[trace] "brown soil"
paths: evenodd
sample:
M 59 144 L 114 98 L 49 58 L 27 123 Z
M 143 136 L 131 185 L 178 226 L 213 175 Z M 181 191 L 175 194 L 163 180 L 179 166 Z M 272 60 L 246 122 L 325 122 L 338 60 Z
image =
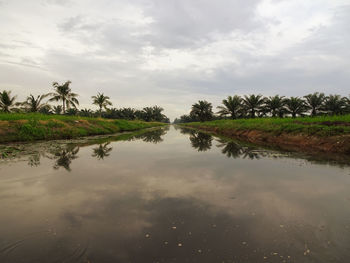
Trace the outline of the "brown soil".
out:
M 296 151 L 311 152 L 340 153 L 350 155 L 350 135 L 333 136 L 327 137 L 323 137 L 307 136 L 302 134 L 298 135 L 294 135 L 286 134 L 276 135 L 266 132 L 259 131 L 255 130 L 251 131 L 246 131 L 230 129 L 223 130 L 216 128 L 205 127 L 207 128 L 200 127 L 199 129 L 225 136 L 231 138 L 235 138 L 259 145 L 271 147 L 272 146 L 278 147 L 284 150 Z M 192 127 L 197 129 L 199 127 Z

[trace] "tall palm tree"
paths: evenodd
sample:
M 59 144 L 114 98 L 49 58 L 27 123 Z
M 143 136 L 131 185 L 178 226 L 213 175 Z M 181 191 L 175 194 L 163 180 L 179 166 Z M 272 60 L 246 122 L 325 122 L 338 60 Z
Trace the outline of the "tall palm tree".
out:
M 102 114 L 102 108 L 107 109 L 107 107 L 112 105 L 112 103 L 110 101 L 110 97 L 106 96 L 102 93 L 99 93 L 95 96 L 90 97 L 93 99 L 93 104 L 98 106 L 99 107 L 99 111 L 100 117 Z
M 47 94 L 39 95 L 35 98 L 31 93 L 30 96 L 27 97 L 26 101 L 25 101 L 21 104 L 26 107 L 26 109 L 30 112 L 38 112 L 48 106 L 50 106 L 46 103 L 42 103 L 42 100 L 49 96 L 51 94 Z
M 9 91 L 3 90 L 5 91 L 0 92 L 0 110 L 6 113 L 12 112 L 11 111 L 15 106 L 19 105 L 19 103 L 15 103 L 17 96 L 15 96 L 11 97 L 11 91 Z
M 140 113 L 140 116 L 143 120 L 148 122 L 153 120 L 153 111 L 152 107 L 145 107 L 145 109 L 144 107 Z
M 240 96 L 234 95 L 236 96 L 228 96 L 226 100 L 225 98 L 222 102 L 222 104 L 225 106 L 220 106 L 216 107 L 221 110 L 218 113 L 222 116 L 230 115 L 232 119 L 236 119 L 237 118 L 242 105 L 242 99 Z
M 264 99 L 262 95 L 258 94 L 260 95 L 248 95 L 250 96 L 245 95 L 243 99 L 243 102 L 245 107 L 249 113 L 251 118 L 255 118 L 256 116 L 256 112 L 258 112 L 261 108 L 264 103 Z
M 272 117 L 277 117 L 275 116 L 283 117 L 283 116 L 285 112 L 285 103 L 284 96 L 274 95 L 276 96 L 270 96 L 270 97 L 265 99 L 265 105 L 264 107 L 268 113 L 271 113 Z
M 346 98 L 343 98 L 339 95 L 330 95 L 326 97 L 324 104 L 324 108 L 327 113 L 331 115 L 336 115 L 343 114 L 346 110 Z
M 197 118 L 198 120 L 202 122 L 212 119 L 213 115 L 212 106 L 212 104 L 206 101 L 203 101 L 201 100 L 196 103 L 192 105 L 191 116 L 193 116 Z
M 160 122 L 164 120 L 165 116 L 162 112 L 165 110 L 163 108 L 156 105 L 152 107 L 153 113 L 153 120 L 156 121 Z
M 294 119 L 297 115 L 298 115 L 302 116 L 307 110 L 307 108 L 305 104 L 305 101 L 298 97 L 292 97 L 285 100 L 287 111 L 287 112 L 291 114 Z
M 78 94 L 72 92 L 70 87 L 71 81 L 67 81 L 61 85 L 57 82 L 54 82 L 53 85 L 55 91 L 54 93 L 50 93 L 50 96 L 54 96 L 48 101 L 62 101 L 63 115 L 66 111 L 66 107 L 69 108 L 72 106 L 76 109 L 78 104 L 79 106 L 79 102 L 77 99 Z
M 306 99 L 306 104 L 311 110 L 311 116 L 316 116 L 323 106 L 323 104 L 326 98 L 324 93 L 320 93 L 316 92 L 315 93 L 306 95 L 306 96 L 303 97 Z

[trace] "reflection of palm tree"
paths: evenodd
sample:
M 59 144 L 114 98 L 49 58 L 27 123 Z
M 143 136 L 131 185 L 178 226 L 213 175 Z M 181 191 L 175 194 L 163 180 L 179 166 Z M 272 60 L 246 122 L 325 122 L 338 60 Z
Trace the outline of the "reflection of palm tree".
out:
M 179 127 L 180 131 L 181 134 L 188 135 L 195 135 L 197 132 L 195 130 L 187 128 Z
M 107 147 L 111 144 L 108 142 L 104 144 L 100 144 L 99 147 L 93 148 L 93 152 L 92 156 L 95 157 L 97 157 L 97 159 L 102 160 L 110 155 L 110 152 L 114 149 L 111 147 Z
M 198 133 L 194 133 L 190 136 L 190 140 L 193 148 L 197 149 L 199 152 L 202 151 L 206 151 L 211 149 L 213 139 L 211 135 L 203 133 L 197 132 Z
M 80 148 L 77 146 L 67 146 L 66 148 L 62 149 L 57 149 L 59 150 L 54 152 L 54 157 L 52 158 L 56 159 L 54 166 L 54 169 L 58 169 L 61 167 L 62 167 L 68 171 L 71 171 L 70 165 L 71 165 L 72 160 L 74 160 L 78 158 L 77 153 L 78 153 Z
M 164 136 L 167 132 L 169 130 L 168 126 L 167 128 L 158 129 L 154 130 L 144 133 L 134 136 L 133 139 L 141 139 L 145 142 L 148 142 L 156 144 L 162 142 L 163 140 L 162 136 Z
M 241 156 L 243 152 L 243 150 L 242 146 L 236 143 L 237 142 L 229 141 L 219 140 L 220 144 L 219 143 L 218 147 L 223 148 L 221 152 L 230 158 L 237 158 Z
M 256 150 L 255 148 L 242 146 L 237 143 L 233 141 L 227 141 L 220 139 L 218 141 L 220 144 L 217 146 L 223 149 L 220 151 L 228 157 L 237 158 L 241 156 L 242 156 L 243 159 L 248 158 L 252 160 L 256 159 L 260 159 L 261 156 L 264 156 L 264 154 Z
M 243 158 L 248 158 L 252 160 L 256 159 L 260 159 L 260 154 L 255 149 L 251 148 L 247 147 L 249 148 L 245 148 L 243 154 Z

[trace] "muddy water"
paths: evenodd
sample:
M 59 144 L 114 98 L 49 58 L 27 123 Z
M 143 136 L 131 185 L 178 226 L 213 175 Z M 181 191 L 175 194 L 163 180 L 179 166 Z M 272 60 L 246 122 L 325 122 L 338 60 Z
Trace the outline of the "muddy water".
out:
M 195 132 L 170 127 L 141 134 L 121 140 L 100 138 L 95 141 L 57 142 L 16 145 L 17 152 L 6 156 L 0 163 L 0 263 L 89 262 L 319 262 L 349 262 L 350 254 L 350 169 L 348 165 L 315 161 L 291 154 L 265 150 Z

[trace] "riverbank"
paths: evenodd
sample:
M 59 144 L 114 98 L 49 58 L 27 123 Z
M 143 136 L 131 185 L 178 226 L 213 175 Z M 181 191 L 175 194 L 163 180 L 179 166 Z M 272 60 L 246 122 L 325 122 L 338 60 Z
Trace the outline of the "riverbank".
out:
M 92 118 L 72 116 L 53 115 L 33 114 L 0 114 L 0 143 L 19 141 L 50 140 L 57 139 L 70 139 L 83 136 L 96 135 L 111 134 L 119 132 L 140 130 L 142 129 L 167 125 L 163 123 L 153 122 L 118 120 L 113 120 L 98 118 Z
M 350 114 L 345 116 L 323 117 L 309 118 L 311 117 L 293 119 L 291 118 L 266 118 L 252 119 L 224 120 L 181 124 L 181 126 L 189 127 L 214 133 L 232 138 L 235 138 L 263 146 L 276 146 L 284 150 L 312 152 L 330 152 L 335 153 L 350 154 Z

